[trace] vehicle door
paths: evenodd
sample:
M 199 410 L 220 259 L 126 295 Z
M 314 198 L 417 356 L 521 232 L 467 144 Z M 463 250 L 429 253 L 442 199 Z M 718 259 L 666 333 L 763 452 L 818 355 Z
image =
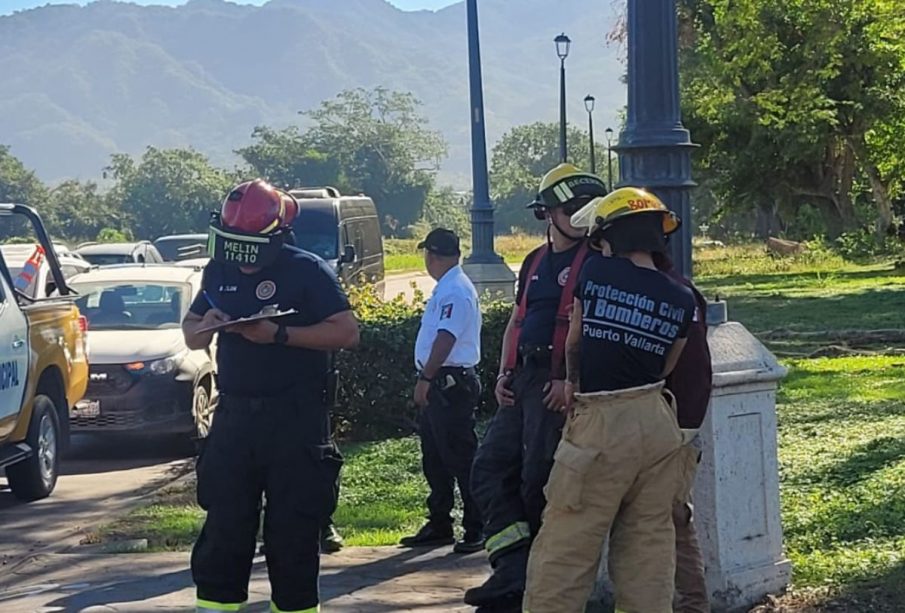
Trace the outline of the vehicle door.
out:
M 384 280 L 384 258 L 381 233 L 379 221 L 376 215 L 371 217 L 366 217 L 363 219 L 365 252 L 364 264 L 365 268 L 364 272 L 369 283 L 378 284 Z
M 4 275 L 0 274 L 0 440 L 9 435 L 15 425 L 17 416 L 24 401 L 29 358 L 28 325 L 27 319 L 17 304 L 16 299 Z

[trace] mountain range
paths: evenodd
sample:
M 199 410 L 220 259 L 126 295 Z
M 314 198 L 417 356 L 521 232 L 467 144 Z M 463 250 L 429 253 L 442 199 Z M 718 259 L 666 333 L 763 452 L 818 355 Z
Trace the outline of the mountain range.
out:
M 283 126 L 306 121 L 299 113 L 347 88 L 380 86 L 414 93 L 423 103 L 422 112 L 449 143 L 449 156 L 443 163 L 443 178 L 454 184 L 467 184 L 470 160 L 466 21 L 464 1 L 438 11 L 403 12 L 383 0 L 272 0 L 259 8 L 218 0 L 194 0 L 175 8 L 99 0 L 86 6 L 62 5 L 47 6 L 0 17 L 0 144 L 10 145 L 13 153 L 50 183 L 66 178 L 98 178 L 113 152 L 139 154 L 147 146 L 197 148 L 221 166 L 237 164 L 234 150 L 248 143 L 254 125 Z M 559 66 L 552 38 L 564 31 L 574 40 L 567 62 L 568 110 L 571 122 L 584 126 L 588 120 L 582 100 L 588 92 L 598 98 L 594 117 L 599 141 L 606 126 L 615 126 L 626 99 L 620 50 L 605 40 L 617 18 L 607 0 L 481 0 L 479 4 L 487 132 L 490 146 L 509 128 L 523 123 L 558 120 Z

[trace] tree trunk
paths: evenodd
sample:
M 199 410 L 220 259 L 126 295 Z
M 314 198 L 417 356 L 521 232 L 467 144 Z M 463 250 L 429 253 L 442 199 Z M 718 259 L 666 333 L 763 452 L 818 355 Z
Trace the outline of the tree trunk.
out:
M 863 135 L 848 138 L 848 143 L 855 156 L 861 164 L 870 184 L 877 208 L 876 237 L 878 244 L 884 240 L 893 224 L 893 210 L 886 183 L 882 179 L 880 171 L 870 158 L 866 142 Z

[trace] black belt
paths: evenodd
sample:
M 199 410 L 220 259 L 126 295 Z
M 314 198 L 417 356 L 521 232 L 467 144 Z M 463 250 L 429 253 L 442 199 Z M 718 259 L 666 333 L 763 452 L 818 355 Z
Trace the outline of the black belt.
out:
M 477 376 L 477 372 L 475 367 L 458 367 L 449 366 L 445 367 L 441 367 L 437 372 L 437 375 L 447 375 L 447 374 L 455 376 L 472 377 Z
M 544 345 L 538 345 L 526 344 L 519 346 L 518 351 L 519 363 L 524 367 L 529 365 L 540 367 L 549 368 L 552 362 L 552 346 Z

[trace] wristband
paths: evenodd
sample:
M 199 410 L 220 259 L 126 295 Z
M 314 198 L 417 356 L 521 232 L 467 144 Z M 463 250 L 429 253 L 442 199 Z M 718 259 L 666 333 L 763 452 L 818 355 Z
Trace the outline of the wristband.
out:
M 496 381 L 498 382 L 503 379 L 506 378 L 507 378 L 511 375 L 508 373 L 502 373 L 497 376 Z
M 278 327 L 274 335 L 274 343 L 280 345 L 284 345 L 289 341 L 288 332 L 286 326 L 278 323 Z
M 434 379 L 432 378 L 427 377 L 423 372 L 419 372 L 418 379 L 418 380 L 423 381 L 430 383 L 434 383 Z

